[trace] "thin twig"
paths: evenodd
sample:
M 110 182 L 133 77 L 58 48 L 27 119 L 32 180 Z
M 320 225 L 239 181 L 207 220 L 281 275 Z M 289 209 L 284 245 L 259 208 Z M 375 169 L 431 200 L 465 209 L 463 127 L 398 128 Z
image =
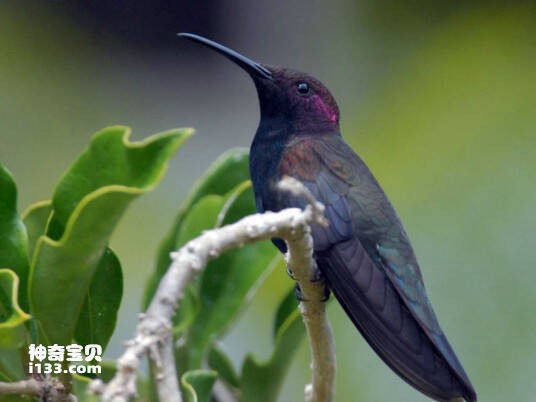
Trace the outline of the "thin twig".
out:
M 66 393 L 64 385 L 57 379 L 52 377 L 43 377 L 40 379 L 32 378 L 25 380 L 14 382 L 0 382 L 0 395 L 6 395 L 33 396 L 38 397 L 42 400 L 53 402 L 75 402 L 78 400 L 74 395 Z
M 152 359 L 155 376 L 159 402 L 182 402 L 182 396 L 180 392 L 175 362 L 175 358 L 172 333 L 170 332 L 166 339 L 157 345 L 156 354 L 156 358 Z
M 38 396 L 42 389 L 40 382 L 32 378 L 31 379 L 14 382 L 0 382 L 0 394 L 13 394 L 33 396 Z
M 286 238 L 289 250 L 286 256 L 286 262 L 299 285 L 303 300 L 299 306 L 308 334 L 312 358 L 312 369 L 313 373 L 312 384 L 306 386 L 306 402 L 332 402 L 334 397 L 334 383 L 336 362 L 332 330 L 325 311 L 326 306 L 325 299 L 326 295 L 325 284 L 317 279 L 316 264 L 312 256 L 313 244 L 310 234 L 310 229 L 307 225 L 303 233 L 297 233 L 290 238 Z M 323 216 L 324 207 L 314 199 L 313 195 L 293 178 L 285 178 L 280 183 L 280 188 L 305 197 L 309 203 L 307 207 L 316 218 L 316 221 L 323 225 L 329 224 Z M 303 250 L 308 250 L 304 254 Z
M 310 401 L 319 402 L 328 402 L 332 401 L 334 358 L 331 331 L 324 313 L 324 307 L 321 301 L 324 293 L 323 284 L 311 283 L 315 270 L 314 261 L 312 257 L 312 241 L 309 224 L 326 224 L 321 207 L 299 182 L 289 179 L 284 182 L 285 190 L 296 192 L 313 201 L 304 211 L 295 208 L 283 210 L 277 213 L 270 212 L 248 216 L 233 224 L 205 232 L 197 238 L 190 241 L 178 251 L 171 254 L 172 262 L 167 272 L 162 279 L 146 313 L 140 318 L 134 338 L 126 344 L 126 350 L 118 362 L 118 369 L 113 379 L 107 385 L 97 380 L 93 382 L 90 388 L 93 393 L 100 394 L 103 402 L 126 402 L 136 395 L 136 378 L 140 360 L 147 354 L 153 362 L 159 361 L 175 365 L 162 357 L 163 350 L 156 345 L 163 345 L 170 335 L 172 318 L 186 287 L 204 268 L 208 262 L 231 249 L 241 247 L 246 244 L 276 237 L 285 239 L 289 246 L 289 262 L 300 278 L 300 285 L 308 301 L 302 303 L 301 309 L 309 334 L 313 351 L 313 397 Z M 161 371 L 163 376 L 173 375 L 175 380 L 163 379 L 161 384 L 172 384 L 176 379 L 175 369 Z M 180 400 L 180 393 L 171 386 L 169 391 L 174 400 Z M 329 367 L 323 370 L 324 360 Z M 315 320 L 320 320 L 320 324 L 313 324 Z M 315 350 L 323 347 L 323 351 Z

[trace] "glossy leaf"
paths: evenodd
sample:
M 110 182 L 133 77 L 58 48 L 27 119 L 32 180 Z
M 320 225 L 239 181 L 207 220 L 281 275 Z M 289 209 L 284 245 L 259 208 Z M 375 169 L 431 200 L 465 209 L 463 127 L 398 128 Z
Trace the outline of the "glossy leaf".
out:
M 9 171 L 0 164 L 0 268 L 8 268 L 14 271 L 18 277 L 20 282 L 19 303 L 27 311 L 27 286 L 29 267 L 27 240 L 26 230 L 17 212 L 17 189 L 14 181 Z
M 295 299 L 294 293 L 294 289 L 292 289 L 282 301 L 276 313 L 275 338 L 275 346 L 270 358 L 266 362 L 262 362 L 250 355 L 246 357 L 242 369 L 241 386 L 242 400 L 247 401 L 254 400 L 258 402 L 273 402 L 277 400 L 277 397 L 291 361 L 305 334 L 305 329 L 301 317 L 297 308 L 290 308 L 297 303 L 291 299 Z
M 225 198 L 217 195 L 207 195 L 194 204 L 185 216 L 178 236 L 178 240 L 181 245 L 198 236 L 205 230 L 213 228 L 217 221 L 220 211 L 225 203 Z M 180 333 L 182 329 L 190 325 L 198 311 L 199 307 L 199 299 L 197 281 L 195 281 L 187 286 L 179 307 L 173 319 L 174 329 L 174 333 Z
M 191 129 L 175 130 L 155 135 L 141 142 L 128 142 L 130 130 L 123 127 L 111 127 L 98 132 L 87 149 L 66 173 L 56 188 L 52 203 L 54 211 L 47 228 L 47 235 L 39 238 L 30 274 L 30 304 L 32 313 L 39 322 L 42 343 L 66 345 L 71 342 L 82 307 L 96 269 L 105 250 L 110 236 L 129 203 L 138 196 L 154 188 L 163 176 L 168 161 L 177 148 L 191 135 Z
M 224 254 L 217 259 L 210 262 L 201 276 L 200 289 L 200 307 L 190 328 L 187 337 L 188 348 L 190 356 L 189 368 L 199 368 L 206 349 L 216 337 L 221 336 L 242 310 L 249 302 L 268 272 L 276 253 L 274 247 L 268 242 L 261 242 L 248 245 L 240 249 L 235 249 Z M 242 217 L 255 212 L 252 189 L 249 185 L 248 189 L 241 187 L 239 193 L 233 196 L 233 202 L 226 212 L 226 216 L 220 220 L 224 224 L 229 223 L 230 218 Z
M 120 261 L 112 250 L 107 248 L 98 265 L 92 280 L 89 291 L 82 307 L 75 333 L 76 342 L 83 345 L 90 344 L 99 344 L 105 350 L 115 328 L 119 308 L 122 296 L 123 288 L 123 280 Z
M 20 347 L 25 339 L 26 329 L 24 323 L 31 317 L 21 309 L 18 303 L 19 280 L 16 274 L 11 269 L 0 269 L 0 349 L 14 349 Z
M 98 376 L 102 381 L 106 383 L 110 382 L 115 375 L 117 369 L 117 365 L 115 360 L 110 360 L 104 359 L 98 364 L 101 368 L 101 372 Z
M 210 397 L 215 380 L 216 382 L 217 375 L 215 372 L 207 370 L 193 370 L 185 373 L 181 378 L 181 384 L 183 388 L 186 402 L 209 402 L 211 401 Z
M 13 272 L 7 269 L 0 269 L 0 374 L 0 381 L 10 382 L 25 379 L 25 369 L 21 360 L 21 351 L 17 349 L 24 338 L 24 323 L 29 317 L 16 306 L 17 277 Z M 17 402 L 19 399 L 12 396 L 0 395 L 0 402 L 9 401 Z
M 232 204 L 243 191 L 249 187 L 249 181 L 238 185 L 238 187 L 224 196 L 210 194 L 202 198 L 193 205 L 185 215 L 177 238 L 178 244 L 183 245 L 188 241 L 202 234 L 204 230 L 211 229 L 220 224 Z M 178 333 L 192 322 L 200 307 L 198 283 L 194 282 L 187 287 L 178 311 L 174 318 L 174 333 Z
M 183 219 L 177 239 L 179 244 L 183 244 L 189 240 L 198 236 L 205 230 L 214 228 L 218 222 L 222 210 L 229 199 L 234 199 L 234 190 L 230 194 L 223 196 L 213 194 L 207 195 L 201 198 L 188 210 Z M 173 319 L 174 329 L 174 333 L 178 335 L 190 326 L 200 312 L 201 303 L 200 300 L 199 288 L 200 280 L 198 279 L 189 284 L 185 291 L 184 296 L 180 302 L 179 308 Z M 192 349 L 190 343 L 184 343 L 176 351 L 176 359 L 180 372 L 185 372 L 193 368 L 200 368 L 200 365 L 190 365 L 190 358 L 192 354 L 198 352 L 199 349 Z
M 28 254 L 31 261 L 33 257 L 35 246 L 39 237 L 45 234 L 47 224 L 51 216 L 52 210 L 52 202 L 49 200 L 45 200 L 31 205 L 22 215 L 24 224 L 26 228 L 28 239 Z
M 170 261 L 169 255 L 171 251 L 178 249 L 180 245 L 179 238 L 185 217 L 194 204 L 206 195 L 225 195 L 239 184 L 249 179 L 248 160 L 248 151 L 244 148 L 236 148 L 228 151 L 221 155 L 209 168 L 204 175 L 200 178 L 187 198 L 183 203 L 179 210 L 172 226 L 160 245 L 155 270 L 151 277 L 148 281 L 144 297 L 144 309 L 148 306 L 149 302 L 154 294 L 160 280 L 168 268 Z
M 278 307 L 274 318 L 273 335 L 274 339 L 276 339 L 279 333 L 286 328 L 285 326 L 287 321 L 290 317 L 295 315 L 298 310 L 299 302 L 296 296 L 294 288 L 292 288 L 281 301 Z
M 235 387 L 239 387 L 240 381 L 239 377 L 234 368 L 232 363 L 228 357 L 225 353 L 217 344 L 213 344 L 210 349 L 208 353 L 208 363 L 209 367 L 217 372 L 219 377 L 226 382 L 231 385 Z
M 74 394 L 76 395 L 78 402 L 99 402 L 100 398 L 97 396 L 90 393 L 88 389 L 89 385 L 92 380 L 85 376 L 74 374 L 72 383 Z
M 178 235 L 178 241 L 179 247 L 183 245 L 188 241 L 202 234 L 203 231 L 209 229 L 214 228 L 218 220 L 218 216 L 226 201 L 227 197 L 211 194 L 202 198 L 193 205 L 185 216 Z
M 6 382 L 10 382 L 22 380 L 26 377 L 25 369 L 21 360 L 20 350 L 16 349 L 0 349 L 0 381 Z M 0 398 L 0 402 L 4 400 Z
M 194 284 L 193 283 L 185 288 L 184 293 L 181 299 L 179 308 L 176 312 L 172 320 L 173 324 L 173 334 L 176 336 L 180 335 L 191 323 L 194 319 L 195 315 L 199 308 L 199 297 L 197 292 L 194 288 Z

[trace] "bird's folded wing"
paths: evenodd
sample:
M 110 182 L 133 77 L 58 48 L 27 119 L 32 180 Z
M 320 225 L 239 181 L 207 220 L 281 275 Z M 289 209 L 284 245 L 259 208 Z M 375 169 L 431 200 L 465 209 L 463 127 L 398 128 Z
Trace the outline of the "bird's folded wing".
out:
M 445 399 L 467 393 L 466 399 L 474 400 L 472 388 L 462 367 L 440 328 L 425 291 L 421 274 L 411 246 L 398 217 L 389 201 L 364 163 L 343 141 L 335 139 L 331 141 L 310 141 L 307 155 L 309 170 L 301 172 L 297 169 L 289 169 L 295 177 L 306 185 L 317 199 L 326 206 L 325 214 L 330 223 L 329 227 L 313 226 L 316 255 L 320 268 L 333 292 L 359 330 L 384 361 L 403 378 L 425 393 L 437 399 Z M 304 166 L 298 154 L 294 151 L 293 160 L 297 166 Z M 296 206 L 299 200 L 286 200 L 290 205 Z

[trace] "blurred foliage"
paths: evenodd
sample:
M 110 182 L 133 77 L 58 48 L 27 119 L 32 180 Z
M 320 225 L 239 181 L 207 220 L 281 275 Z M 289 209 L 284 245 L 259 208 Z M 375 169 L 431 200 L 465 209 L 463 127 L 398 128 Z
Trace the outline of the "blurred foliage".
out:
M 192 387 L 199 390 L 199 400 L 207 400 L 209 391 L 218 373 L 234 393 L 241 394 L 244 401 L 255 399 L 260 402 L 275 402 L 294 353 L 304 334 L 304 328 L 297 310 L 296 300 L 285 297 L 276 311 L 274 318 L 277 327 L 273 335 L 274 350 L 266 368 L 256 362 L 251 355 L 244 360 L 240 377 L 236 372 L 229 358 L 216 342 L 227 332 L 238 316 L 251 301 L 258 288 L 281 259 L 276 250 L 269 242 L 261 242 L 230 251 L 210 262 L 197 280 L 190 284 L 186 292 L 187 297 L 182 301 L 175 320 L 175 335 L 180 339 L 176 354 L 176 360 L 188 400 L 198 400 L 189 391 Z M 249 180 L 244 181 L 248 175 L 248 152 L 243 149 L 234 149 L 227 152 L 215 161 L 197 183 L 182 205 L 171 229 L 161 245 L 155 271 L 149 281 L 146 290 L 145 304 L 149 302 L 170 261 L 169 254 L 205 230 L 231 223 L 246 215 L 255 213 L 254 198 Z M 202 370 L 208 364 L 215 372 Z
M 24 339 L 25 331 L 24 323 L 31 317 L 23 311 L 18 304 L 19 279 L 15 272 L 9 269 L 4 268 L 0 270 L 0 349 L 16 349 L 22 345 Z
M 248 162 L 248 152 L 243 149 L 232 149 L 218 158 L 198 181 L 178 211 L 177 216 L 160 246 L 155 270 L 152 275 L 145 290 L 144 307 L 146 307 L 153 295 L 157 285 L 169 265 L 170 260 L 169 253 L 181 246 L 190 238 L 200 234 L 204 226 L 216 224 L 218 217 L 210 214 L 201 214 L 195 219 L 191 219 L 191 224 L 199 227 L 188 227 L 189 220 L 186 219 L 186 214 L 189 210 L 191 216 L 193 206 L 204 197 L 204 203 L 221 204 L 218 210 L 225 204 L 224 195 L 228 193 L 233 194 L 233 188 L 240 185 L 250 177 L 247 170 Z
M 111 127 L 96 133 L 88 147 L 64 174 L 56 187 L 52 200 L 31 205 L 22 222 L 17 213 L 15 182 L 7 170 L 0 164 L 0 224 L 4 229 L 0 238 L 0 265 L 8 268 L 0 270 L 0 365 L 0 380 L 10 381 L 23 380 L 29 344 L 68 346 L 74 341 L 81 345 L 97 344 L 105 349 L 114 330 L 122 294 L 123 281 L 120 260 L 108 246 L 109 239 L 129 203 L 135 198 L 154 188 L 162 177 L 170 157 L 192 133 L 191 129 L 175 130 L 155 135 L 139 143 L 128 142 L 130 131 L 124 127 Z M 197 280 L 189 286 L 185 300 L 180 305 L 174 333 L 180 380 L 186 400 L 192 402 L 210 402 L 214 382 L 220 376 L 233 393 L 262 402 L 275 402 L 293 355 L 305 333 L 294 297 L 286 296 L 275 313 L 274 348 L 271 359 L 265 366 L 251 356 L 245 360 L 241 375 L 237 374 L 229 357 L 216 343 L 249 303 L 259 286 L 281 259 L 269 242 L 260 242 L 228 252 L 208 265 Z M 147 283 L 147 301 L 151 299 L 169 264 L 169 254 L 206 230 L 231 223 L 255 211 L 251 184 L 248 179 L 247 150 L 234 149 L 219 158 L 196 185 L 182 207 L 168 235 L 163 241 L 154 275 Z M 19 274 L 26 275 L 28 271 L 14 272 L 10 268 L 20 266 L 30 266 L 30 278 L 22 283 L 29 291 L 22 294 L 21 300 L 31 314 L 26 313 L 18 306 Z M 76 377 L 73 386 L 74 391 L 87 401 L 96 399 L 86 395 L 87 379 Z M 140 395 L 149 395 L 155 384 L 152 375 L 149 381 L 139 381 Z M 102 378 L 109 379 L 113 364 L 107 362 Z M 60 377 L 67 385 L 72 381 L 66 370 Z M 13 354 L 17 350 L 20 354 L 19 359 Z M 213 370 L 204 369 L 208 364 Z
M 28 282 L 30 310 L 39 327 L 41 343 L 66 345 L 70 343 L 78 326 L 83 326 L 77 332 L 93 329 L 99 332 L 97 336 L 86 333 L 80 340 L 99 339 L 105 347 L 114 328 L 122 292 L 122 285 L 119 260 L 108 247 L 109 238 L 129 203 L 140 195 L 153 189 L 163 176 L 167 162 L 176 149 L 192 134 L 191 130 L 174 131 L 158 134 L 143 142 L 129 143 L 130 130 L 124 127 L 111 127 L 95 134 L 88 149 L 78 158 L 63 176 L 54 191 L 51 214 L 39 237 L 31 260 L 30 277 Z M 101 325 L 87 327 L 88 323 L 96 313 Z M 100 285 L 108 281 L 110 287 L 109 292 L 103 293 Z M 93 281 L 99 282 L 91 287 Z
M 95 342 L 105 349 L 114 329 L 122 294 L 122 275 L 120 262 L 108 246 L 109 238 L 124 210 L 134 198 L 153 189 L 160 180 L 173 153 L 191 134 L 191 130 L 176 130 L 155 135 L 140 143 L 128 142 L 130 131 L 123 127 L 112 127 L 95 134 L 89 147 L 65 173 L 56 188 L 51 202 L 41 202 L 31 207 L 23 222 L 17 214 L 17 190 L 14 180 L 7 170 L 0 164 L 0 224 L 2 228 L 0 239 L 0 348 L 0 376 L 5 380 L 19 380 L 25 377 L 24 370 L 18 368 L 27 366 L 29 344 L 56 345 L 68 346 L 75 338 L 82 346 Z M 17 350 L 20 354 L 18 362 L 14 355 Z M 30 315 L 19 308 L 19 302 Z M 63 379 L 68 381 L 69 375 L 64 374 Z M 34 250 L 30 256 L 27 249 Z
M 17 189 L 13 178 L 11 174 L 4 166 L 0 165 L 0 194 L 2 195 L 0 199 L 0 268 L 9 267 L 17 277 L 16 283 L 20 282 L 21 293 L 15 303 L 21 303 L 24 308 L 27 308 L 27 286 L 29 269 L 28 252 L 28 243 L 26 237 L 26 229 L 21 220 L 18 214 L 17 207 Z

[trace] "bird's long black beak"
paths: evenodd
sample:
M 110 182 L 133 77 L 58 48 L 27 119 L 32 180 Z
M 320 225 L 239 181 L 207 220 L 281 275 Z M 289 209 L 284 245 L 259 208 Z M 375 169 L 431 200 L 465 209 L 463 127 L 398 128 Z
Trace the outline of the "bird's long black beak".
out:
M 202 44 L 210 48 L 223 55 L 238 65 L 250 74 L 253 78 L 257 77 L 271 80 L 273 79 L 272 74 L 268 69 L 235 51 L 215 42 L 195 34 L 187 33 L 179 33 L 178 36 L 183 37 Z

